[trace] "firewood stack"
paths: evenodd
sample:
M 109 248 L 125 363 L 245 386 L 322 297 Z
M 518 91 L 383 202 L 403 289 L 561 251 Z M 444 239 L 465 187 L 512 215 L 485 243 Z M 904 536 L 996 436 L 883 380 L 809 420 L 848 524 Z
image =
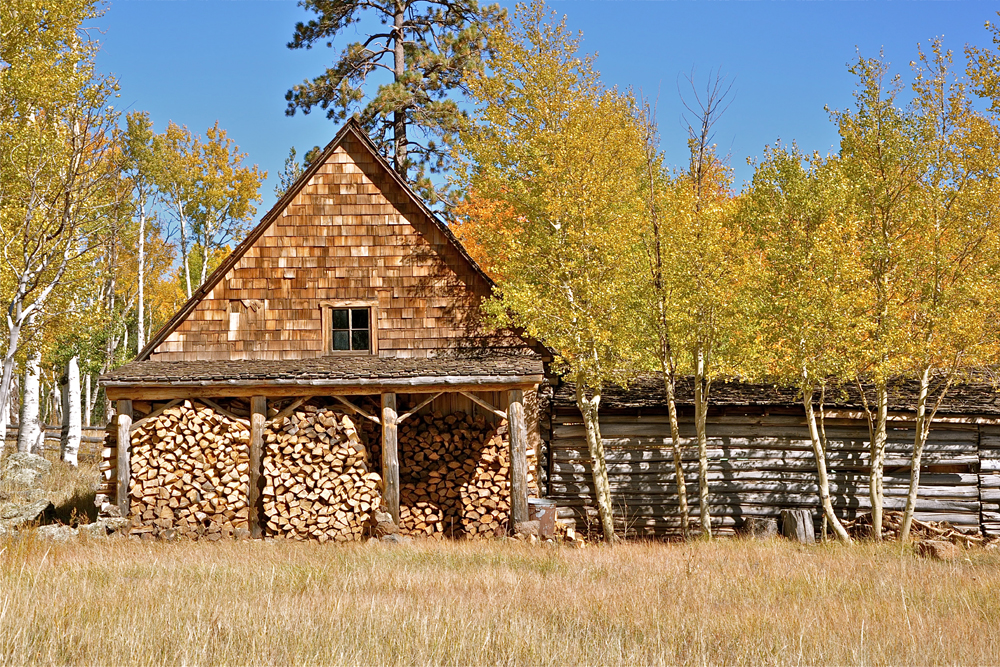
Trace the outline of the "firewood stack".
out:
M 263 506 L 268 534 L 301 540 L 308 539 L 346 541 L 363 539 L 370 516 L 381 504 L 381 479 L 377 472 L 370 472 L 368 451 L 351 418 L 331 410 L 308 405 L 265 429 Z
M 481 417 L 475 419 L 461 411 L 444 416 L 439 411 L 421 416 L 414 416 L 399 426 L 400 470 L 400 528 L 405 533 L 435 537 L 492 536 L 504 533 L 508 528 L 510 491 L 509 453 L 505 438 L 507 428 L 505 419 L 496 427 Z
M 132 435 L 132 444 L 130 493 L 133 522 L 132 535 L 148 534 L 166 538 L 177 536 L 215 540 L 245 532 L 248 528 L 247 492 L 249 481 L 249 425 L 220 414 L 207 407 L 185 401 L 139 427 Z

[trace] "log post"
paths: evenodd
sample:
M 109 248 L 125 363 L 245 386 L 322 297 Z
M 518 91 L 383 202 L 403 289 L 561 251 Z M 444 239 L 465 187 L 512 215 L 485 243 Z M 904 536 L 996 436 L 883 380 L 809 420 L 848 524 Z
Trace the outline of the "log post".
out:
M 260 538 L 262 534 L 260 523 L 260 512 L 261 476 L 263 433 L 267 411 L 267 402 L 265 396 L 253 396 L 251 400 L 251 425 L 249 455 L 249 485 L 247 497 L 248 501 L 248 520 L 251 537 Z
M 397 442 L 397 426 L 396 395 L 392 393 L 382 393 L 381 397 L 382 415 L 382 468 L 384 488 L 383 498 L 386 506 L 395 524 L 399 525 L 400 504 L 399 483 L 399 472 Z
M 133 417 L 132 401 L 128 399 L 119 399 L 117 403 L 117 423 L 118 427 L 117 438 L 117 504 L 122 517 L 127 517 L 130 509 L 130 477 L 131 467 L 130 460 L 131 428 Z
M 508 391 L 508 430 L 509 434 L 511 489 L 511 510 L 512 528 L 516 528 L 518 524 L 529 520 L 527 492 L 527 462 L 526 453 L 527 433 L 523 403 L 523 391 L 518 389 Z

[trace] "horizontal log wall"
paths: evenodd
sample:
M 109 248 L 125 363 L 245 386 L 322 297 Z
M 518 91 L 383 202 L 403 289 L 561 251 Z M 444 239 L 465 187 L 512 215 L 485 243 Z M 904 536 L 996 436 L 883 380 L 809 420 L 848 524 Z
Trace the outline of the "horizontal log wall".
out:
M 776 517 L 782 509 L 799 508 L 812 510 L 819 526 L 820 516 L 815 460 L 804 418 L 794 415 L 744 415 L 710 416 L 708 427 L 710 501 L 714 527 L 728 532 L 741 528 L 749 517 Z M 677 491 L 667 417 L 659 415 L 602 414 L 601 423 L 617 525 L 632 535 L 663 535 L 677 532 Z M 980 427 L 974 424 L 942 424 L 933 429 L 926 447 L 916 516 L 923 520 L 948 521 L 958 526 L 978 527 L 982 519 L 989 530 L 1000 528 L 1000 427 L 983 437 L 984 449 L 980 449 Z M 548 495 L 586 524 L 594 515 L 590 458 L 579 414 L 565 408 L 553 414 L 548 477 Z M 871 510 L 868 494 L 869 450 L 867 424 L 859 420 L 832 419 L 825 422 L 829 445 L 828 459 L 833 505 L 839 516 L 849 519 Z M 891 422 L 885 468 L 885 508 L 899 510 L 904 508 L 909 481 L 909 458 L 914 434 L 911 423 Z M 697 452 L 692 418 L 680 418 L 685 476 L 691 517 L 697 517 Z M 993 474 L 980 473 L 980 456 L 993 456 Z
M 981 505 L 982 528 L 984 533 L 991 535 L 1000 535 L 1000 426 L 981 426 L 979 454 L 980 458 L 979 479 L 979 489 Z

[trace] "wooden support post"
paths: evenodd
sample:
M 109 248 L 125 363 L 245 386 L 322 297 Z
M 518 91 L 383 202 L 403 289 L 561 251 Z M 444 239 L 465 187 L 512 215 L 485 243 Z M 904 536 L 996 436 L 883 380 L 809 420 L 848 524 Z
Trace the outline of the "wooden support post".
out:
M 383 497 L 388 510 L 397 526 L 399 525 L 400 500 L 399 473 L 397 442 L 397 426 L 396 395 L 392 393 L 382 393 L 381 397 L 382 415 L 382 469 L 384 489 Z
M 128 517 L 130 509 L 130 476 L 131 470 L 130 453 L 131 428 L 133 416 L 132 400 L 128 399 L 117 400 L 117 504 L 122 517 Z
M 508 391 L 508 407 L 507 411 L 510 455 L 511 466 L 510 470 L 511 480 L 511 506 L 512 530 L 519 524 L 529 520 L 527 493 L 527 459 L 526 455 L 527 433 L 523 403 L 523 391 L 518 389 Z
M 263 439 L 263 431 L 267 414 L 267 402 L 265 396 L 252 396 L 251 403 L 251 424 L 249 460 L 248 518 L 251 537 L 260 538 L 262 534 L 260 523 L 260 514 L 261 474 Z

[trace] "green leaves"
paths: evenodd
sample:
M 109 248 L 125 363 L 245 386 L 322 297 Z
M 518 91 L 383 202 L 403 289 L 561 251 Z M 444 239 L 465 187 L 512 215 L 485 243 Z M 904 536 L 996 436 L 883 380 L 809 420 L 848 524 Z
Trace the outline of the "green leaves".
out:
M 487 47 L 486 27 L 504 14 L 495 4 L 481 8 L 475 0 L 447 0 L 441 3 L 424 0 L 306 0 L 301 4 L 317 16 L 313 20 L 297 24 L 289 48 L 310 48 L 319 43 L 331 47 L 348 27 L 371 15 L 384 27 L 342 48 L 337 63 L 315 78 L 294 86 L 286 93 L 287 114 L 309 113 L 317 107 L 325 111 L 328 118 L 339 121 L 355 113 L 385 156 L 394 161 L 398 172 L 411 180 L 432 203 L 440 195 L 427 175 L 446 169 L 450 145 L 465 116 L 452 96 L 461 90 L 464 75 L 479 70 Z

